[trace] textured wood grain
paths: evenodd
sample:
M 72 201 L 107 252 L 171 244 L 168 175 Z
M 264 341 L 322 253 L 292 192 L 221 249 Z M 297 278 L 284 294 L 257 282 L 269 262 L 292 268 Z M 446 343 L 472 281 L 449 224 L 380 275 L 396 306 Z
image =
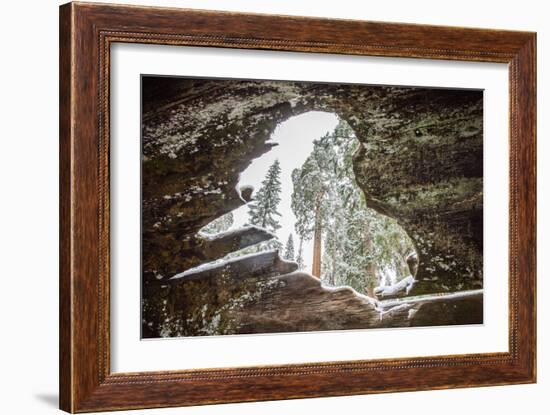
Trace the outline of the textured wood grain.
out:
M 72 42 L 72 21 L 69 7 L 60 8 L 60 33 L 59 74 L 60 78 L 59 93 L 60 109 L 59 120 L 60 142 L 59 167 L 60 172 L 59 181 L 60 194 L 59 205 L 59 220 L 60 250 L 59 267 L 60 271 L 59 294 L 59 340 L 60 356 L 59 363 L 60 383 L 60 395 L 59 399 L 60 407 L 66 410 L 72 410 L 73 403 L 72 387 L 73 383 L 72 356 L 72 316 L 71 261 L 72 248 L 70 231 L 71 221 L 71 177 L 72 173 L 71 162 L 72 121 L 73 117 L 71 103 L 73 98 L 71 84 L 72 74 L 71 70 Z
M 60 407 L 66 411 L 77 412 L 323 396 L 535 382 L 535 223 L 535 216 L 536 38 L 534 33 L 324 19 L 74 3 L 61 6 L 60 21 Z M 109 219 L 108 215 L 109 45 L 114 42 L 212 46 L 222 47 L 496 62 L 510 63 L 510 164 L 510 353 L 326 363 L 309 363 L 281 366 L 200 370 L 153 373 L 111 374 L 109 368 Z

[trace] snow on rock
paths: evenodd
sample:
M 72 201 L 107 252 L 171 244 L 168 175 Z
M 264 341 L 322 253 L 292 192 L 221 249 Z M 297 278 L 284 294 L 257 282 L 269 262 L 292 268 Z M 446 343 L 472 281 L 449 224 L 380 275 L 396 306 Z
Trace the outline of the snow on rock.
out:
M 212 242 L 217 241 L 228 239 L 232 239 L 240 238 L 244 235 L 264 235 L 270 239 L 276 237 L 276 235 L 260 227 L 255 225 L 251 225 L 247 224 L 242 227 L 238 228 L 230 229 L 230 230 L 214 234 L 209 234 L 201 232 L 198 234 L 205 239 Z M 265 239 L 257 241 L 260 242 Z
M 250 185 L 237 185 L 236 189 L 239 196 L 242 201 L 246 203 L 250 202 L 252 199 L 252 195 L 254 191 L 254 186 Z
M 398 282 L 391 285 L 379 286 L 374 288 L 374 294 L 378 297 L 382 298 L 387 297 L 402 295 L 408 295 L 415 283 L 415 278 L 411 275 L 410 275 L 403 279 Z
M 289 273 L 297 270 L 297 264 L 293 262 L 285 261 L 280 258 L 277 250 L 249 254 L 226 260 L 220 260 L 200 265 L 175 275 L 168 280 L 171 283 L 177 282 L 212 278 L 239 279 L 252 277 L 265 278 L 283 273 Z
M 483 290 L 468 290 L 459 292 L 422 295 L 378 301 L 376 307 L 380 315 L 380 319 L 388 321 L 395 327 L 438 325 L 471 324 L 483 324 Z
M 475 297 L 483 295 L 483 289 L 478 290 L 470 290 L 451 293 L 440 293 L 406 297 L 378 301 L 377 304 L 378 309 L 382 311 L 389 310 L 395 307 L 405 304 L 414 305 L 429 302 L 442 302 L 452 300 L 458 300 Z
M 379 311 L 379 318 L 381 321 L 384 320 L 385 316 L 392 317 L 397 313 L 400 312 L 408 311 L 410 314 L 410 310 L 412 306 L 409 304 L 401 304 L 394 307 L 384 310 L 383 309 Z

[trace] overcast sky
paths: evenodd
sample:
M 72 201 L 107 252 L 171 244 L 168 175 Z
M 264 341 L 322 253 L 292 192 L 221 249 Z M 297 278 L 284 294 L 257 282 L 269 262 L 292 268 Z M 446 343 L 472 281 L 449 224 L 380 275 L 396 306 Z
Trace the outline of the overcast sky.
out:
M 313 148 L 313 141 L 328 132 L 333 131 L 338 121 L 336 114 L 320 112 L 309 112 L 294 117 L 280 124 L 271 137 L 270 142 L 275 142 L 279 145 L 258 158 L 253 160 L 251 164 L 240 176 L 239 186 L 252 185 L 257 192 L 271 164 L 278 158 L 281 168 L 281 202 L 277 210 L 282 214 L 280 221 L 281 228 L 277 231 L 277 235 L 284 247 L 290 233 L 294 235 L 295 252 L 298 252 L 299 239 L 296 235 L 294 225 L 296 219 L 291 209 L 291 196 L 293 189 L 291 174 L 294 169 L 301 167 Z M 244 225 L 248 219 L 248 206 L 245 205 L 233 211 L 234 219 L 233 228 Z M 304 243 L 304 261 L 306 265 L 306 271 L 311 272 L 311 267 L 313 255 L 313 244 L 311 240 Z

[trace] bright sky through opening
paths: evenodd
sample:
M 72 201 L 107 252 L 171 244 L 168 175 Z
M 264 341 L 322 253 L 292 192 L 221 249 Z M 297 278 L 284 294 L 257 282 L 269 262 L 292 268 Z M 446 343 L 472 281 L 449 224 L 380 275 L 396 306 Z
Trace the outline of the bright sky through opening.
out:
M 293 117 L 277 126 L 269 141 L 279 144 L 268 152 L 253 160 L 249 167 L 241 173 L 238 187 L 251 184 L 254 188 L 254 193 L 259 190 L 269 168 L 277 158 L 280 162 L 281 172 L 281 200 L 278 209 L 282 216 L 278 219 L 281 227 L 277 232 L 277 237 L 285 247 L 289 234 L 293 233 L 295 250 L 297 255 L 299 244 L 299 240 L 293 227 L 296 220 L 291 208 L 291 197 L 293 190 L 291 174 L 295 168 L 300 168 L 313 149 L 313 141 L 334 130 L 338 122 L 337 116 L 332 113 L 313 111 Z M 240 227 L 248 222 L 248 206 L 244 205 L 233 211 L 234 221 L 232 228 Z M 310 272 L 313 256 L 313 244 L 311 239 L 304 242 L 303 249 L 304 262 L 306 266 L 305 271 Z

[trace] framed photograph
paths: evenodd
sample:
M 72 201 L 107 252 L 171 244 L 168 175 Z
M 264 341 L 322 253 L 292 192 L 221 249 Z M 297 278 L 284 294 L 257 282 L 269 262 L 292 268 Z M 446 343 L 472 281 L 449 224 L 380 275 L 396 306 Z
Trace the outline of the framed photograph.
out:
M 536 382 L 535 266 L 536 34 L 524 32 L 69 2 L 60 9 L 60 405 L 68 413 L 527 383 Z

